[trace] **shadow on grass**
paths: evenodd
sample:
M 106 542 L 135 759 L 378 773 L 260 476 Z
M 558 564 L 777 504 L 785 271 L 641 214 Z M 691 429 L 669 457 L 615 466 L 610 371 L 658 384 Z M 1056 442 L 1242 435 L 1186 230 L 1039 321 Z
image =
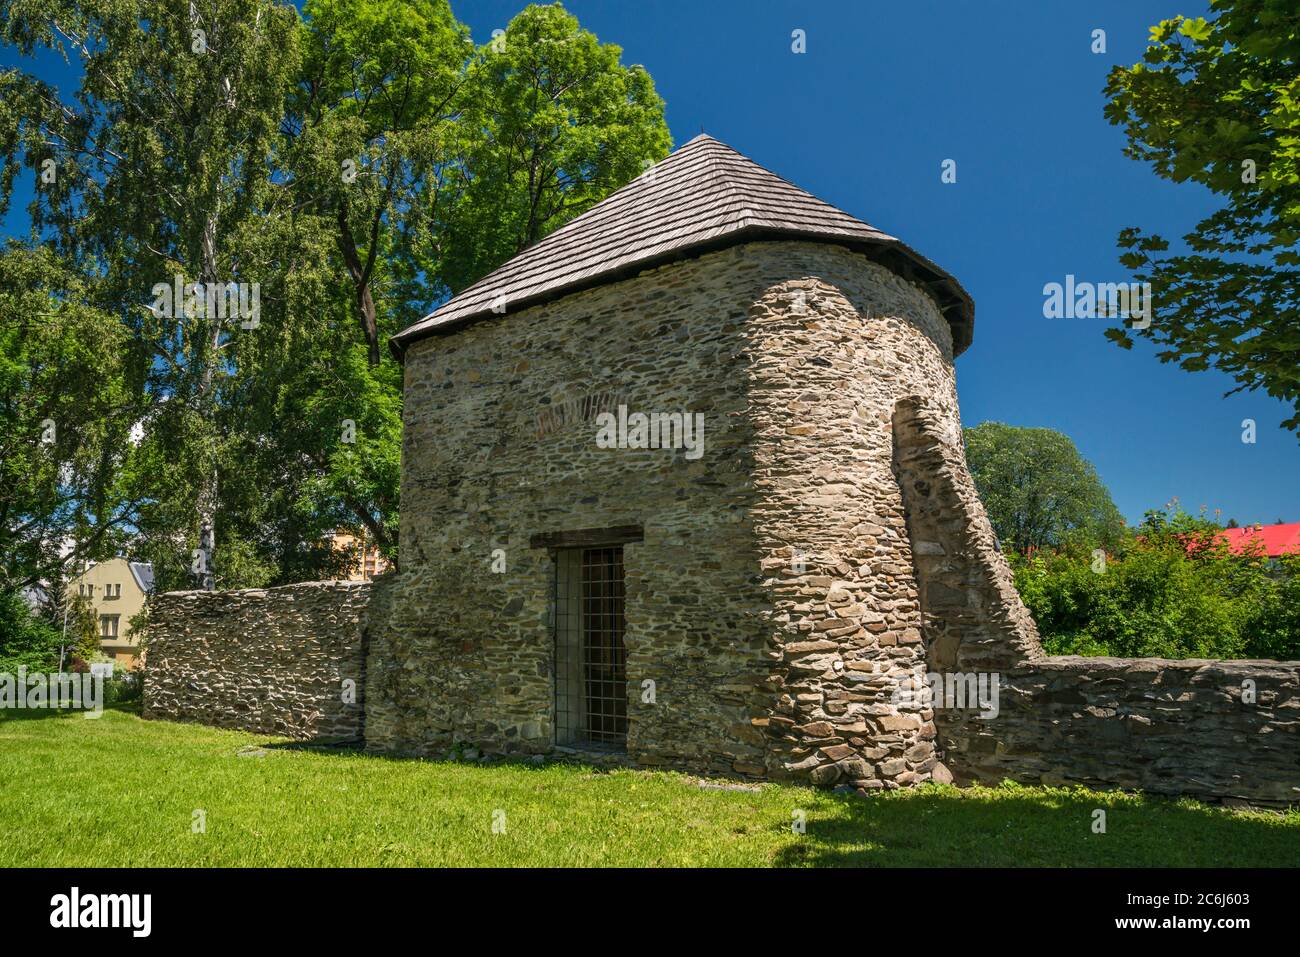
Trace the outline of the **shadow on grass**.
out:
M 366 754 L 362 743 L 359 739 L 333 740 L 286 741 L 270 742 L 256 746 L 267 751 L 284 751 L 329 754 L 337 754 L 341 752 L 350 752 L 358 754 Z
M 82 715 L 86 714 L 86 709 L 70 708 L 59 709 L 47 708 L 2 708 L 0 712 L 0 723 L 7 720 L 20 721 L 34 721 L 54 719 L 62 717 Z M 140 717 L 142 708 L 139 700 L 119 702 L 104 705 L 102 711 L 113 712 Z
M 1300 812 L 1236 812 L 1190 800 L 1114 791 L 1096 792 L 1080 788 L 975 787 L 927 786 L 861 798 L 769 783 L 755 799 L 762 805 L 780 804 L 783 822 L 790 806 L 805 805 L 806 832 L 777 849 L 770 862 L 778 866 L 851 867 L 1300 867 Z M 488 761 L 455 761 L 439 756 L 377 752 L 319 742 L 282 742 L 260 745 L 267 750 L 304 751 L 328 754 L 351 753 L 372 761 L 455 766 L 488 774 L 502 766 L 541 771 L 560 765 L 597 776 L 610 770 L 569 757 L 538 763 L 519 758 L 494 756 Z M 682 783 L 693 790 L 700 784 L 686 775 Z M 1098 832 L 1099 812 L 1104 810 L 1104 831 Z M 788 822 L 780 830 L 790 834 Z
M 268 751 L 304 752 L 334 755 L 346 753 L 380 762 L 435 764 L 488 770 L 505 766 L 522 769 L 539 770 L 551 766 L 561 765 L 578 768 L 594 773 L 607 773 L 611 768 L 587 763 L 576 757 L 546 756 L 546 760 L 539 762 L 531 760 L 531 756 L 491 754 L 485 760 L 462 758 L 458 760 L 441 755 L 396 751 L 368 751 L 359 739 L 337 740 L 312 739 L 301 741 L 276 741 L 260 744 L 255 747 Z
M 780 850 L 773 861 L 779 866 L 851 867 L 964 867 L 983 866 L 1095 867 L 1300 866 L 1300 828 L 1277 812 L 1238 813 L 1190 801 L 1114 792 L 1028 789 L 1013 787 L 964 789 L 932 787 L 865 798 L 833 794 L 830 807 L 808 813 L 805 836 Z M 1098 811 L 1105 811 L 1105 833 L 1095 832 Z

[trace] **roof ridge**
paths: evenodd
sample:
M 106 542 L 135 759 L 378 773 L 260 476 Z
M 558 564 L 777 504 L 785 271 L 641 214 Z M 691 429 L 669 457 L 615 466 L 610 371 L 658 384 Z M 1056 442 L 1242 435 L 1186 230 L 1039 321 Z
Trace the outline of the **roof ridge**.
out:
M 567 227 L 582 217 L 577 217 L 568 224 L 545 237 L 524 252 L 536 251 L 550 254 L 566 252 L 572 245 L 573 233 L 562 234 Z M 616 210 L 617 206 L 602 208 L 600 221 L 588 220 L 585 226 L 599 236 L 618 231 L 617 221 L 606 224 L 605 219 L 614 219 L 606 214 Z M 524 253 L 459 292 L 454 298 L 469 297 L 477 293 L 479 286 L 486 285 L 508 266 L 521 258 Z M 623 227 L 633 223 L 640 224 L 641 220 L 655 215 L 653 209 L 644 209 L 645 204 L 638 204 L 634 202 L 629 205 Z M 532 259 L 539 257 L 533 257 L 517 266 L 517 271 L 527 274 L 538 271 L 532 264 Z M 703 202 L 690 196 L 685 203 Z M 597 212 L 594 205 L 587 213 Z
M 674 158 L 681 156 L 690 144 L 702 138 L 718 142 L 705 134 L 701 134 L 646 169 L 640 174 L 536 242 L 518 253 L 515 257 L 492 270 L 476 281 L 453 295 L 452 299 L 468 294 L 502 270 L 517 258 L 525 253 L 539 248 L 566 233 L 586 216 L 598 208 L 617 200 L 624 199 L 652 173 Z M 433 312 L 424 318 L 432 317 Z
M 399 359 L 409 342 L 495 314 L 492 307 L 500 301 L 526 307 L 602 282 L 612 282 L 669 260 L 758 239 L 786 237 L 837 243 L 859 249 L 909 280 L 920 281 L 953 326 L 955 354 L 969 345 L 974 306 L 954 278 L 894 237 L 825 201 L 706 133 L 701 133 L 566 223 L 451 297 L 389 341 Z

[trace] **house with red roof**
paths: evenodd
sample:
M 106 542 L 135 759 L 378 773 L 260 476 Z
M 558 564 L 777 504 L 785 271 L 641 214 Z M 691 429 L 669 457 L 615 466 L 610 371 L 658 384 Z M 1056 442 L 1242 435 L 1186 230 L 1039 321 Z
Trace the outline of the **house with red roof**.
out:
M 1300 553 L 1300 523 L 1285 523 L 1266 526 L 1257 524 L 1252 526 L 1225 529 L 1222 535 L 1235 552 L 1240 552 L 1256 542 L 1262 545 L 1264 554 L 1270 558 L 1277 558 L 1284 554 Z

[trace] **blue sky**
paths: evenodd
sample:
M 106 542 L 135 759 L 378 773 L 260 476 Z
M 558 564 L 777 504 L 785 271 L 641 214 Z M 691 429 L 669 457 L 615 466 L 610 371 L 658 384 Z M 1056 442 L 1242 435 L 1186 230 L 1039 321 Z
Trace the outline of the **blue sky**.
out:
M 1150 25 L 1178 13 L 1202 15 L 1206 6 L 1181 0 L 1069 3 L 843 2 L 570 0 L 565 6 L 601 39 L 624 47 L 624 61 L 645 64 L 665 101 L 675 144 L 704 130 L 824 199 L 909 243 L 957 276 L 976 300 L 975 344 L 956 362 L 964 424 L 991 420 L 1063 430 L 1095 465 L 1129 521 L 1177 496 L 1191 510 L 1206 505 L 1240 521 L 1300 520 L 1300 441 L 1278 428 L 1286 408 L 1261 393 L 1222 398 L 1233 382 L 1216 373 L 1189 373 L 1159 362 L 1145 342 L 1126 353 L 1102 337 L 1103 320 L 1043 318 L 1043 285 L 1072 274 L 1084 281 L 1121 281 L 1128 275 L 1117 262 L 1116 235 L 1123 226 L 1140 224 L 1177 238 L 1213 207 L 1200 187 L 1171 185 L 1122 155 L 1123 135 L 1104 120 L 1102 88 L 1111 65 L 1140 60 Z M 453 9 L 481 43 L 526 4 L 518 0 L 453 0 Z M 1259 425 L 1256 445 L 1242 444 L 1240 423 L 1249 417 Z M 957 183 L 940 183 L 940 163 L 957 160 Z M 1092 29 L 1106 30 L 1107 53 L 1090 53 Z M 791 30 L 806 31 L 807 53 L 791 53 Z
M 1203 4 L 1163 2 L 1011 3 L 718 0 L 570 0 L 566 5 L 589 31 L 624 48 L 624 62 L 645 64 L 656 82 L 677 145 L 704 130 L 824 199 L 904 240 L 960 278 L 976 302 L 975 344 L 956 363 L 964 424 L 992 420 L 1061 430 L 1093 462 L 1129 521 L 1177 496 L 1190 510 L 1205 505 L 1241 522 L 1300 521 L 1300 441 L 1277 427 L 1287 409 L 1261 393 L 1222 397 L 1234 384 L 1218 373 L 1189 373 L 1159 362 L 1145 342 L 1126 353 L 1102 338 L 1103 320 L 1043 318 L 1043 286 L 1073 273 L 1080 281 L 1123 281 L 1114 238 L 1123 226 L 1140 225 L 1180 237 L 1214 206 L 1200 187 L 1171 185 L 1122 155 L 1123 135 L 1104 121 L 1102 88 L 1110 65 L 1139 60 L 1150 24 L 1177 13 L 1204 14 Z M 453 9 L 481 44 L 525 5 L 523 0 L 452 0 Z M 25 232 L 25 196 L 19 195 L 4 225 L 11 232 Z M 1256 444 L 1243 444 L 1241 422 L 1250 417 L 1259 425 Z M 941 162 L 957 160 L 957 183 L 940 182 Z M 1107 53 L 1090 52 L 1092 30 L 1106 30 Z M 807 52 L 791 52 L 791 31 L 805 30 Z

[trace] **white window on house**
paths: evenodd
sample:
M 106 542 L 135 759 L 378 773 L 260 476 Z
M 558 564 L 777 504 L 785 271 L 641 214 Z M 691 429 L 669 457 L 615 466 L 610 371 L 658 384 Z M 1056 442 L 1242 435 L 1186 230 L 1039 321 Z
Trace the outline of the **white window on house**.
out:
M 592 548 L 560 548 L 555 551 L 554 585 L 552 611 L 554 653 L 556 742 L 567 746 L 621 749 L 627 745 L 627 681 L 626 668 L 623 546 L 617 545 Z
M 105 585 L 104 598 L 107 599 L 121 598 L 121 584 L 119 583 Z
M 116 639 L 119 635 L 119 622 L 120 616 L 116 615 L 105 615 L 100 617 L 100 635 L 101 639 Z

